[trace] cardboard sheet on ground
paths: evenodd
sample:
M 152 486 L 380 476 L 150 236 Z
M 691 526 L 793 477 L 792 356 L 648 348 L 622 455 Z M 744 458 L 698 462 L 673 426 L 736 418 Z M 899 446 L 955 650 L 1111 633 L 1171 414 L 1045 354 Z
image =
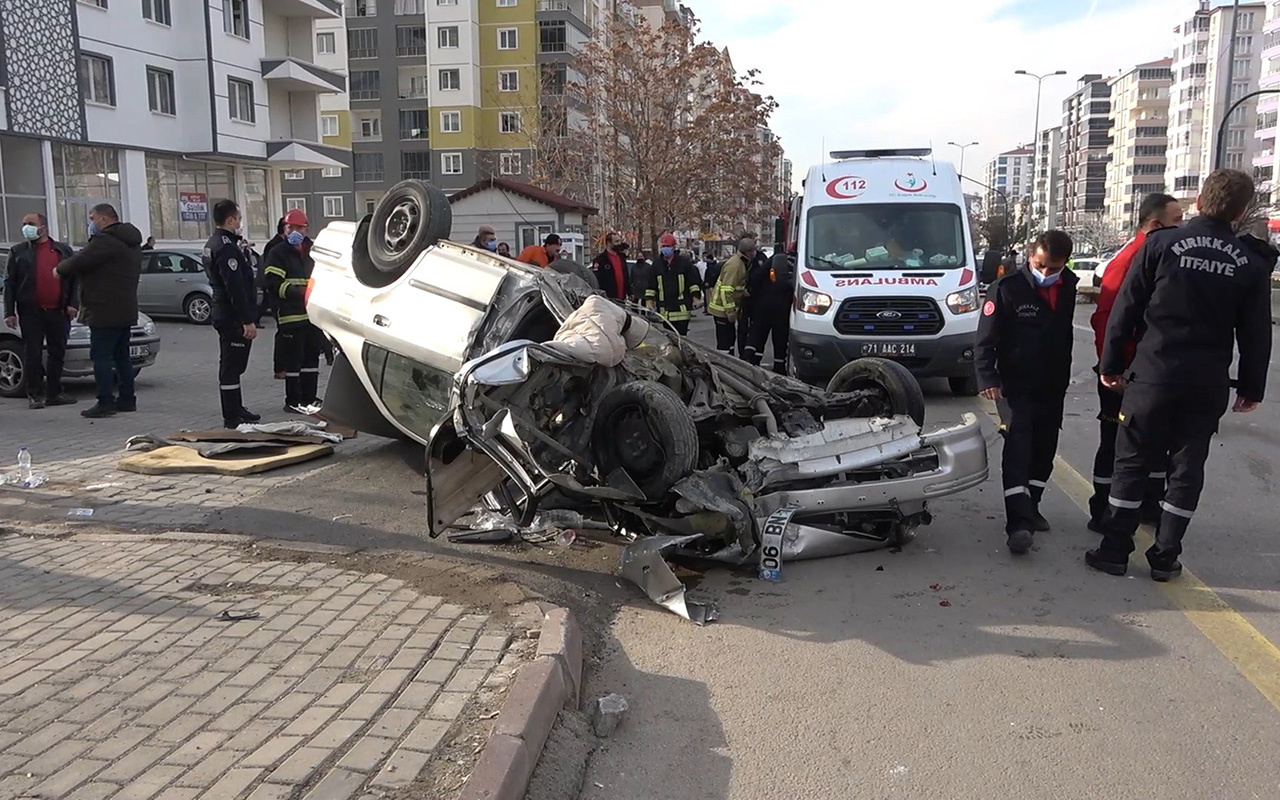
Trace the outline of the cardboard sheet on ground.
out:
M 150 475 L 173 474 L 216 474 L 241 476 L 259 473 L 312 460 L 331 454 L 334 450 L 330 444 L 290 445 L 282 451 L 269 454 L 253 453 L 233 454 L 215 459 L 207 458 L 191 448 L 184 446 L 162 447 L 153 451 L 126 456 L 118 462 L 118 468 L 126 471 Z
M 243 432 L 231 430 L 217 430 L 215 431 L 182 431 L 165 435 L 165 439 L 176 442 L 260 442 L 290 444 L 325 444 L 324 440 L 319 437 L 307 435 L 277 434 L 254 432 Z

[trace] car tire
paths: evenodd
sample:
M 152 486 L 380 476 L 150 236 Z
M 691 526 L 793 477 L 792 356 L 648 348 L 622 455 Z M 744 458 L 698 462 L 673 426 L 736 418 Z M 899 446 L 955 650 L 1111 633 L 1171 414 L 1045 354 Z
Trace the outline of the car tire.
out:
M 382 288 L 399 279 L 417 259 L 422 252 L 450 235 L 452 224 L 452 211 L 446 195 L 434 185 L 419 180 L 404 180 L 390 188 L 376 204 L 373 214 L 362 221 L 357 235 L 354 256 L 362 251 L 368 255 L 368 259 L 353 258 L 357 277 L 361 282 L 374 288 Z M 364 238 L 364 248 L 360 247 L 360 238 Z
M 867 402 L 855 415 L 864 416 L 906 415 L 923 427 L 925 414 L 925 401 L 920 385 L 913 375 L 902 364 L 886 359 L 869 357 L 855 360 L 844 365 L 830 380 L 827 386 L 827 393 L 839 393 L 863 390 L 875 390 L 878 397 Z
M 680 396 L 665 386 L 651 381 L 633 381 L 616 387 L 605 393 L 598 405 L 591 435 L 592 450 L 599 476 L 604 479 L 616 469 L 624 469 L 650 501 L 658 501 L 679 481 L 691 473 L 696 467 L 699 451 L 697 430 Z
M 183 302 L 183 312 L 185 316 L 192 324 L 205 325 L 211 324 L 212 310 L 212 299 L 207 295 L 201 292 L 195 292 L 185 298 Z
M 959 397 L 973 397 L 978 395 L 979 391 L 976 375 L 968 375 L 959 377 L 952 377 L 948 379 L 950 389 L 953 395 Z
M 21 397 L 25 395 L 25 376 L 23 347 L 21 342 L 13 339 L 2 339 L 0 343 L 0 397 Z

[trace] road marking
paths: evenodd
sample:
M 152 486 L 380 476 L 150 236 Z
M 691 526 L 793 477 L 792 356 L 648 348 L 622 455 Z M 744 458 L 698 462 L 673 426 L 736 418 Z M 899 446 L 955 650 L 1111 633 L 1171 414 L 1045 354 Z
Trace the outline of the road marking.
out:
M 1185 567 L 1179 579 L 1158 585 L 1171 604 L 1183 613 L 1268 701 L 1280 712 L 1280 649 L 1259 631 L 1210 587 Z M 1055 473 L 1052 480 L 1087 516 L 1093 489 L 1091 482 L 1059 455 L 1055 457 Z M 1136 550 L 1132 553 L 1130 568 L 1145 571 L 1149 568 L 1142 553 L 1153 543 L 1152 528 L 1143 525 L 1135 536 Z M 979 397 L 981 405 L 990 416 L 995 414 L 994 404 Z

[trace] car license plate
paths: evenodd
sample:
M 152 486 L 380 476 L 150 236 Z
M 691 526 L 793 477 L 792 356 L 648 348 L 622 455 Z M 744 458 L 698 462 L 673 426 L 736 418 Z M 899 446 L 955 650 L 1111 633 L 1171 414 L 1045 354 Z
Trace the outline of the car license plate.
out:
M 862 348 L 862 356 L 877 356 L 890 358 L 901 357 L 912 357 L 916 355 L 916 344 L 908 342 L 875 342 L 873 343 L 863 343 Z
M 140 345 L 138 346 L 131 346 L 129 349 L 129 357 L 134 358 L 145 357 L 149 355 L 149 346 L 145 345 Z

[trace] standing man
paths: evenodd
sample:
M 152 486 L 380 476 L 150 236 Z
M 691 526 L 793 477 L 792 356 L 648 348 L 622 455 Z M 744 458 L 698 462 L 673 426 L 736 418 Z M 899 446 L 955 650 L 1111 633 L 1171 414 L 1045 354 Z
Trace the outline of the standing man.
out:
M 77 400 L 62 394 L 62 374 L 70 323 L 78 313 L 78 286 L 75 277 L 61 278 L 55 270 L 58 263 L 72 256 L 70 246 L 49 238 L 46 217 L 38 213 L 28 213 L 23 217 L 22 233 L 25 240 L 12 246 L 7 262 L 4 299 L 4 324 L 11 329 L 20 324 L 23 339 L 27 393 L 31 409 L 72 404 Z M 48 361 L 46 370 L 44 354 L 46 348 Z
M 1030 551 L 1034 533 L 1051 529 L 1038 507 L 1051 474 L 1062 422 L 1065 397 L 1069 385 L 1073 343 L 1073 316 L 1078 278 L 1064 268 L 1073 251 L 1072 239 L 1063 231 L 1049 230 L 1036 238 L 1027 265 L 990 286 L 978 325 L 976 367 L 980 394 L 991 401 L 1006 400 L 1009 418 L 1002 459 L 1002 476 L 1005 498 L 1007 547 L 1016 556 Z
M 545 268 L 549 266 L 559 258 L 562 242 L 560 237 L 555 232 L 546 236 L 542 245 L 531 245 L 523 249 L 517 258 L 520 262 Z
M 509 244 L 505 242 L 502 242 L 497 245 L 496 252 L 500 257 L 511 258 L 511 253 Z
M 149 251 L 154 250 L 155 242 L 154 236 L 148 236 L 144 244 L 141 249 L 144 251 Z
M 617 232 L 612 232 L 606 235 L 606 249 L 594 259 L 591 269 L 599 286 L 610 299 L 623 300 L 628 296 L 628 282 L 626 258 L 629 246 L 622 234 Z
M 773 357 L 773 371 L 778 374 L 787 374 L 790 318 L 795 292 L 794 276 L 795 272 L 795 255 L 781 252 L 775 254 L 765 267 L 754 267 L 748 279 L 747 293 L 751 300 L 751 316 L 749 326 L 750 344 L 748 348 L 751 362 L 757 365 L 761 363 L 766 342 L 772 337 Z
M 305 304 L 306 289 L 315 264 L 309 253 L 311 242 L 307 237 L 308 221 L 306 213 L 299 209 L 292 209 L 285 214 L 285 241 L 267 253 L 264 272 L 268 290 L 276 302 L 278 355 L 285 375 L 286 396 L 284 410 L 291 413 L 313 414 L 318 404 L 319 359 L 326 346 L 322 332 L 309 321 Z
M 1095 336 L 1095 347 L 1101 361 L 1108 322 L 1118 294 L 1133 261 L 1149 234 L 1160 229 L 1176 227 L 1183 222 L 1182 206 L 1173 196 L 1155 192 L 1144 199 L 1139 208 L 1139 230 L 1106 266 L 1091 323 Z M 1111 487 L 1116 441 L 1122 397 L 1121 393 L 1105 387 L 1099 379 L 1097 387 L 1100 404 L 1100 439 L 1093 470 L 1094 494 L 1090 500 L 1090 530 L 1102 533 Z M 1141 514 L 1144 521 L 1155 522 L 1160 514 L 1159 503 L 1163 498 L 1167 467 L 1162 464 L 1149 475 Z M 1124 353 L 1124 369 L 1132 363 L 1135 342 Z
M 86 418 L 99 418 L 136 410 L 134 379 L 129 351 L 131 330 L 138 320 L 138 293 L 142 256 L 140 231 L 130 223 L 121 223 L 113 205 L 103 203 L 93 207 L 89 214 L 89 241 L 81 251 L 59 263 L 55 269 L 60 277 L 78 279 L 80 283 L 81 320 L 90 330 L 90 353 L 98 394 L 97 404 L 81 413 Z
M 495 230 L 491 225 L 484 224 L 479 227 L 477 235 L 471 245 L 478 248 L 496 252 L 498 247 L 497 239 Z
M 706 268 L 703 274 L 702 286 L 714 287 L 718 280 L 723 266 L 718 262 L 713 253 L 708 252 L 706 259 Z M 711 315 L 710 307 L 704 309 L 704 314 Z
M 660 237 L 660 257 L 653 266 L 653 274 L 650 286 L 645 293 L 646 305 L 655 310 L 682 335 L 688 334 L 692 311 L 702 299 L 700 278 L 692 261 L 676 250 L 677 241 L 673 234 L 667 233 Z
M 746 323 L 742 316 L 742 301 L 746 293 L 748 272 L 756 251 L 756 242 L 749 238 L 742 238 L 737 242 L 736 252 L 719 270 L 707 304 L 709 312 L 713 317 L 716 330 L 716 345 L 718 350 L 733 355 L 738 344 L 737 352 L 744 360 L 748 359 L 748 349 L 746 345 Z
M 1181 574 L 1181 542 L 1199 503 L 1210 443 L 1228 406 L 1234 345 L 1239 347 L 1238 388 L 1232 411 L 1243 414 L 1255 410 L 1263 399 L 1271 353 L 1270 274 L 1276 262 L 1276 251 L 1260 241 L 1235 236 L 1232 225 L 1244 217 L 1255 193 L 1253 178 L 1243 172 L 1221 168 L 1206 178 L 1196 202 L 1200 214 L 1181 228 L 1151 234 L 1137 255 L 1110 316 L 1100 369 L 1104 386 L 1124 391 L 1109 504 L 1111 508 L 1100 547 L 1085 553 L 1089 566 L 1113 575 L 1125 575 L 1149 474 L 1168 456 L 1169 474 L 1154 544 L 1146 552 L 1153 580 L 1168 581 Z M 1144 328 L 1131 365 L 1126 369 L 1126 354 L 1140 325 Z
M 246 422 L 257 422 L 262 418 L 244 408 L 240 381 L 248 363 L 252 342 L 256 337 L 259 312 L 254 275 L 249 253 L 238 233 L 242 219 L 240 209 L 234 201 L 227 199 L 215 203 L 213 212 L 216 229 L 202 251 L 203 265 L 212 290 L 212 322 L 219 339 L 219 362 L 218 377 L 222 416 L 226 428 L 233 429 Z
M 640 303 L 644 301 L 647 291 L 651 287 L 653 280 L 653 266 L 649 258 L 648 250 L 641 250 L 638 257 L 633 264 L 629 280 L 630 298 L 633 302 Z

